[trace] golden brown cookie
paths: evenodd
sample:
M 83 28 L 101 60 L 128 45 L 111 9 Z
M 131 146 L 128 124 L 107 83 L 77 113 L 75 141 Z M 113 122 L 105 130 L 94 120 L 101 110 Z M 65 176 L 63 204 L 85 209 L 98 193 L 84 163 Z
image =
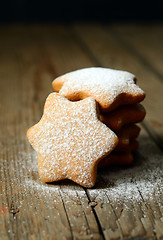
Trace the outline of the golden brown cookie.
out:
M 131 125 L 127 125 L 123 127 L 118 131 L 117 130 L 116 134 L 118 138 L 119 139 L 118 144 L 115 149 L 115 151 L 126 151 L 128 149 L 129 145 L 134 138 L 135 140 L 138 136 L 140 131 L 140 127 L 134 124 L 129 124 Z
M 38 166 L 41 179 L 46 182 L 51 182 L 65 179 L 69 179 L 85 187 L 92 187 L 95 183 L 98 162 L 112 151 L 116 147 L 118 140 L 117 136 L 104 124 L 99 121 L 97 114 L 97 105 L 95 99 L 91 98 L 87 98 L 81 101 L 76 102 L 72 102 L 57 93 L 51 93 L 48 97 L 45 103 L 44 112 L 41 120 L 27 131 L 28 140 L 36 151 L 38 156 Z
M 117 151 L 115 147 L 114 153 L 115 152 L 122 152 L 120 153 L 129 152 L 136 152 L 136 150 L 137 150 L 139 146 L 139 142 L 135 139 L 132 139 L 129 144 L 127 148 L 126 146 L 126 149 L 118 150 Z
M 127 152 L 135 152 L 138 148 L 139 144 L 137 140 L 136 139 L 132 139 L 127 146 L 124 147 L 126 148 L 120 149 L 114 148 L 116 149 L 112 152 L 122 152 L 120 153 L 124 152 L 122 153 Z
M 98 165 L 98 168 L 102 168 L 112 166 L 124 166 L 129 165 L 133 163 L 133 153 L 137 150 L 139 145 L 138 141 L 134 139 L 134 140 L 131 141 L 128 147 L 125 151 L 117 151 L 115 150 L 110 153 L 112 154 L 110 154 L 101 160 Z
M 63 75 L 55 79 L 52 83 L 52 85 L 55 91 L 59 91 L 60 94 L 72 101 L 77 101 L 89 97 L 94 97 L 99 104 L 101 111 L 106 112 L 111 111 L 122 105 L 133 104 L 140 102 L 144 99 L 145 95 L 144 91 L 136 85 L 135 80 L 135 76 L 129 72 L 98 67 L 93 67 L 91 68 L 86 68 L 74 71 Z
M 98 167 L 99 169 L 104 168 L 111 166 L 127 166 L 132 164 L 134 159 L 132 153 L 130 152 L 126 152 L 122 153 L 118 152 L 113 152 L 99 162 Z
M 100 112 L 100 120 L 104 123 L 110 128 L 114 131 L 116 132 L 125 125 L 133 123 L 137 123 L 142 121 L 144 118 L 146 113 L 144 107 L 140 104 L 132 104 L 134 105 L 130 105 L 122 106 L 113 111 L 109 113 L 101 114 Z

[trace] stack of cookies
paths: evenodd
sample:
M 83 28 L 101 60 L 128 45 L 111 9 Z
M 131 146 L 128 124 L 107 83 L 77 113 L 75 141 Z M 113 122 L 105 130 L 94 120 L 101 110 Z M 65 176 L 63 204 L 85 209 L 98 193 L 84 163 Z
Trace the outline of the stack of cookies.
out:
M 133 154 L 137 149 L 139 144 L 137 140 L 136 139 L 138 136 L 140 132 L 140 127 L 135 124 L 136 123 L 140 122 L 144 119 L 145 115 L 145 110 L 143 106 L 141 104 L 137 103 L 138 104 L 133 104 L 119 107 L 113 111 L 108 113 L 101 113 L 100 116 L 100 120 L 104 123 L 111 129 L 115 132 L 119 140 L 117 145 L 115 149 L 110 156 L 106 157 L 104 160 L 99 163 L 99 167 L 105 167 L 111 165 L 129 165 L 133 163 Z
M 48 96 L 45 103 L 43 116 L 39 122 L 30 128 L 27 132 L 27 136 L 29 141 L 37 153 L 38 159 L 38 168 L 41 179 L 45 182 L 51 182 L 65 179 L 69 179 L 85 187 L 93 187 L 96 181 L 97 167 L 100 168 L 112 165 L 127 165 L 133 163 L 133 153 L 138 147 L 138 143 L 136 139 L 141 129 L 135 124 L 141 122 L 145 116 L 145 111 L 143 107 L 140 103 L 145 97 L 144 91 L 136 85 L 136 79 L 134 75 L 128 72 L 103 68 L 86 68 L 63 75 L 54 80 L 52 84 L 55 91 Z
M 144 91 L 136 85 L 136 77 L 132 74 L 128 72 L 124 71 L 110 69 L 106 68 L 95 67 L 93 68 L 87 68 L 78 70 L 64 75 L 59 77 L 53 81 L 52 85 L 54 90 L 59 93 L 63 96 L 72 101 L 77 101 L 91 96 L 95 98 L 99 105 L 99 119 L 107 126 L 117 135 L 118 139 L 118 144 L 113 152 L 102 160 L 99 163 L 98 167 L 101 168 L 106 167 L 112 165 L 130 165 L 133 161 L 133 153 L 137 150 L 138 146 L 138 141 L 135 139 L 139 136 L 140 128 L 135 124 L 141 122 L 144 118 L 146 113 L 144 107 L 139 103 L 144 99 L 145 95 Z

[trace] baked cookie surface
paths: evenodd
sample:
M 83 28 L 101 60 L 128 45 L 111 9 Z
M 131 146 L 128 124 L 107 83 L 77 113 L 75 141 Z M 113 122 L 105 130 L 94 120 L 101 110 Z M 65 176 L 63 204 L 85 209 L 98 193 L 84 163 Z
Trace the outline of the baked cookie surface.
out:
M 121 106 L 113 111 L 105 114 L 100 113 L 100 120 L 104 123 L 110 128 L 114 131 L 116 132 L 122 128 L 124 126 L 128 124 L 142 122 L 146 114 L 146 112 L 143 106 L 139 103 L 136 104 L 132 104 L 124 106 Z
M 129 72 L 98 67 L 93 67 L 87 68 L 77 70 L 63 75 L 57 78 L 53 81 L 52 85 L 55 91 L 59 91 L 59 93 L 70 100 L 75 101 L 83 99 L 89 97 L 94 97 L 99 104 L 102 112 L 111 111 L 121 105 L 132 104 L 142 101 L 144 99 L 145 95 L 144 91 L 135 84 L 135 76 Z
M 48 97 L 45 103 L 44 112 L 41 120 L 27 131 L 28 140 L 36 151 L 38 156 L 38 168 L 41 179 L 46 182 L 51 182 L 66 179 L 70 179 L 79 184 L 85 187 L 91 187 L 95 184 L 97 167 L 98 162 L 110 153 L 116 146 L 118 142 L 117 136 L 104 124 L 98 119 L 97 110 L 97 104 L 95 99 L 89 97 L 81 101 L 76 102 L 72 102 L 57 93 L 51 93 Z

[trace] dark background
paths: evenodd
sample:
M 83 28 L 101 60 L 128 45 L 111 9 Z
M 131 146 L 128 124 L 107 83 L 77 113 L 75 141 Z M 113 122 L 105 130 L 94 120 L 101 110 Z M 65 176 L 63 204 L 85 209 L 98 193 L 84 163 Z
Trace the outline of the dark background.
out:
M 118 21 L 154 21 L 163 20 L 163 13 L 162 2 L 157 0 L 153 1 L 130 1 L 118 0 L 110 1 L 102 0 L 96 1 L 90 0 L 71 0 L 65 1 L 61 0 L 55 1 L 56 0 L 51 1 L 49 0 L 45 1 L 41 0 L 7 0 L 3 1 L 0 1 L 0 22 L 21 22 L 19 21 L 28 22 L 44 22 L 65 21 L 63 22 L 76 21 L 113 21 L 117 20 Z

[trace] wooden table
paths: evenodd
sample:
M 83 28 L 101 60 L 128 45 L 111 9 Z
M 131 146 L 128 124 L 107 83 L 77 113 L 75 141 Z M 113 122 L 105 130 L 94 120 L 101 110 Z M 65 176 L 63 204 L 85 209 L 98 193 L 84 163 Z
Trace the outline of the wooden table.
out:
M 107 24 L 76 23 L 69 25 L 60 24 L 46 25 L 22 25 L 0 25 L 0 141 L 1 150 L 0 155 L 1 164 L 0 173 L 0 239 L 52 239 L 56 240 L 71 239 L 163 239 L 163 194 L 162 189 L 163 149 L 163 24 Z M 54 78 L 64 73 L 80 68 L 93 66 L 100 66 L 130 71 L 137 76 L 139 85 L 146 91 L 147 96 L 143 104 L 148 112 L 146 118 L 141 126 L 142 130 L 139 139 L 140 147 L 135 156 L 135 164 L 128 168 L 111 168 L 99 172 L 96 185 L 91 189 L 86 189 L 70 181 L 65 181 L 52 184 L 45 184 L 40 180 L 37 169 L 37 159 L 36 154 L 26 139 L 26 130 L 40 119 L 42 113 L 45 100 L 49 93 L 53 91 L 51 83 Z

